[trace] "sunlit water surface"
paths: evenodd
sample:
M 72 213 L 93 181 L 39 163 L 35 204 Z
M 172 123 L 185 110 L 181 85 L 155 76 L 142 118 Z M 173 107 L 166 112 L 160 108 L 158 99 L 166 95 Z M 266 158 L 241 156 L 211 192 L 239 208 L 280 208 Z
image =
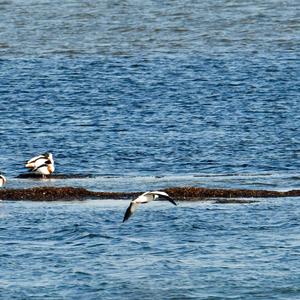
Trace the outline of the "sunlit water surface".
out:
M 299 91 L 300 83 L 299 52 L 299 1 L 149 1 L 61 1 L 9 0 L 0 2 L 0 138 L 1 142 L 0 167 L 8 179 L 7 188 L 27 188 L 35 186 L 76 186 L 103 191 L 141 191 L 178 186 L 193 186 L 282 190 L 300 188 L 300 113 Z M 141 206 L 127 223 L 121 223 L 129 201 L 92 201 L 66 203 L 0 202 L 0 299 L 255 299 L 300 299 L 300 246 L 299 223 L 300 207 L 298 198 L 283 199 L 260 199 L 257 203 L 220 205 L 213 202 L 180 203 L 177 207 L 163 201 Z M 50 150 L 54 155 L 57 173 L 88 175 L 84 178 L 40 180 L 16 179 L 17 174 L 24 173 L 24 162 L 32 156 Z

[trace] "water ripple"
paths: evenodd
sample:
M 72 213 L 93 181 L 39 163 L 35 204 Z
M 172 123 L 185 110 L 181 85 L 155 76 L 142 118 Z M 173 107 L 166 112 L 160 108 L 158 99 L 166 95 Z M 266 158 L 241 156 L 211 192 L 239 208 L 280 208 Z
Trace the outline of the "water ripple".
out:
M 78 186 L 95 190 L 118 191 L 134 191 L 165 188 L 172 186 L 201 186 L 217 188 L 267 188 L 281 190 L 300 188 L 299 173 L 299 85 L 299 1 L 192 1 L 29 1 L 0 1 L 0 83 L 1 145 L 0 168 L 8 178 L 7 188 L 23 188 L 35 186 Z M 127 201 L 91 201 L 67 203 L 0 202 L 0 294 L 3 299 L 293 299 L 299 299 L 299 206 L 296 198 L 283 198 L 246 204 L 196 203 L 182 202 L 177 208 L 160 202 L 139 209 L 128 223 L 122 224 L 123 215 L 128 205 Z M 39 180 L 22 180 L 14 177 L 24 172 L 24 162 L 34 155 L 46 151 L 54 152 L 57 172 L 65 174 L 92 174 L 87 178 Z

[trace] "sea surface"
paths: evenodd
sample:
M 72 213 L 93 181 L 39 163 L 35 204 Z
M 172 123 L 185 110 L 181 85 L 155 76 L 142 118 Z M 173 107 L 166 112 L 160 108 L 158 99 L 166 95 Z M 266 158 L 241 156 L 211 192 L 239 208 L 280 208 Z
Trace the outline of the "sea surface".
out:
M 281 190 L 300 189 L 300 2 L 275 0 L 249 1 L 220 0 L 214 1 L 160 1 L 150 0 L 100 1 L 0 0 L 0 170 L 9 179 L 5 188 L 26 188 L 36 186 L 76 186 L 98 191 L 141 191 L 179 186 L 194 186 L 216 188 L 243 188 Z M 122 223 L 123 215 L 129 203 L 122 200 L 90 200 L 70 203 L 59 201 L 55 203 L 0 201 L 0 299 L 268 299 L 300 299 L 300 198 L 276 199 L 261 199 L 257 202 L 244 204 L 218 204 L 213 201 L 192 203 L 181 201 L 177 207 L 165 202 L 156 202 L 140 207 L 128 222 Z M 57 174 L 82 174 L 82 178 L 36 180 L 15 178 L 26 171 L 23 164 L 31 157 L 47 151 L 53 152 Z

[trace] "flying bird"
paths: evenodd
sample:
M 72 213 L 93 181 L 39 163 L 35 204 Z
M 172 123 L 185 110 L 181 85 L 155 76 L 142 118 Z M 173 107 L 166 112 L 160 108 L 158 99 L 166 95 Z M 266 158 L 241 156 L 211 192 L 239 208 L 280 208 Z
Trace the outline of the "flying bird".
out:
M 145 204 L 157 199 L 158 198 L 162 198 L 171 202 L 172 204 L 177 205 L 175 201 L 166 193 L 161 191 L 149 191 L 144 193 L 137 198 L 131 201 L 129 206 L 126 211 L 124 216 L 123 221 L 124 222 L 129 219 L 129 218 L 137 208 L 140 204 Z
M 54 165 L 54 161 L 52 153 L 48 152 L 45 153 L 34 157 L 28 161 L 26 162 L 25 167 L 29 169 L 29 171 L 30 171 L 36 174 L 41 174 L 42 176 L 49 175 L 53 173 L 55 169 Z
M 0 187 L 4 186 L 7 181 L 5 177 L 5 176 L 0 174 Z

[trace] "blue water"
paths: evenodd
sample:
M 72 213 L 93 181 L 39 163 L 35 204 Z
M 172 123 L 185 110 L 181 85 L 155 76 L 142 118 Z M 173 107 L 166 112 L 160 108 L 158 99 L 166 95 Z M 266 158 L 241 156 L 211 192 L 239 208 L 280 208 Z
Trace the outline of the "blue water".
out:
M 94 190 L 117 191 L 140 191 L 178 186 L 192 186 L 286 190 L 300 188 L 300 126 L 299 1 L 293 1 L 162 1 L 53 1 L 0 1 L 0 138 L 1 142 L 0 169 L 8 179 L 7 188 L 42 186 L 79 186 Z M 94 201 L 63 203 L 0 202 L 0 298 L 5 299 L 236 299 L 299 299 L 299 198 L 284 199 L 264 199 L 252 204 L 181 203 L 177 208 L 160 202 L 142 206 L 126 224 L 121 223 L 128 201 Z M 33 156 L 51 150 L 55 160 L 57 173 L 90 175 L 81 179 L 23 180 L 15 177 L 25 171 L 24 162 Z
M 2 299 L 147 299 L 299 299 L 300 292 L 299 263 L 300 246 L 299 239 L 299 206 L 298 199 L 273 199 L 255 204 L 219 205 L 208 203 L 182 203 L 177 208 L 165 203 L 156 203 L 140 208 L 128 223 L 120 223 L 127 205 L 126 201 L 87 201 L 83 203 L 2 203 L 0 218 L 1 264 L 0 294 Z

